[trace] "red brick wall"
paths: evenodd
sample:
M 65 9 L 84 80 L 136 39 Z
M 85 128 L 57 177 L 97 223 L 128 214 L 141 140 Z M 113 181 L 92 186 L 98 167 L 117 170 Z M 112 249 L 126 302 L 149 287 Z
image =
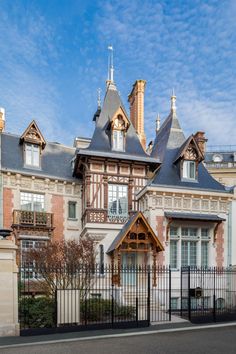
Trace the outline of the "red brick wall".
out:
M 14 205 L 13 202 L 13 193 L 12 189 L 8 188 L 3 188 L 3 227 L 6 228 L 11 228 L 13 222 L 13 218 L 12 214 Z
M 63 239 L 64 237 L 64 206 L 65 202 L 64 201 L 63 196 L 56 195 L 52 195 L 52 197 L 51 201 L 52 207 L 51 211 L 53 214 L 53 221 L 55 229 L 54 230 L 53 235 L 53 239 L 58 241 Z
M 223 267 L 224 263 L 224 227 L 223 223 L 221 223 L 218 228 L 216 238 L 216 244 L 215 242 L 216 250 L 216 266 L 219 267 Z
M 162 244 L 164 247 L 165 241 L 165 232 L 164 221 L 165 217 L 163 216 L 157 216 L 156 219 L 156 226 L 157 236 L 159 240 Z M 164 265 L 165 261 L 165 257 L 164 253 L 165 251 L 161 252 L 160 251 L 157 255 L 157 264 L 162 265 Z

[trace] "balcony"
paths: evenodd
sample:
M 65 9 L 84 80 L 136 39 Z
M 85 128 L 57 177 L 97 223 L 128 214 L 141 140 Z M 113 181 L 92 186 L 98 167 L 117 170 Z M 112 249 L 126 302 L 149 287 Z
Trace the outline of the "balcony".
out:
M 83 214 L 83 219 L 85 223 L 110 223 L 121 224 L 125 223 L 128 219 L 130 215 L 128 213 L 124 215 L 122 214 L 117 214 L 119 215 L 113 214 L 109 214 L 107 210 L 103 209 L 86 209 L 84 215 Z
M 53 229 L 53 215 L 52 213 L 40 212 L 32 211 L 18 210 L 14 210 L 13 213 L 13 224 L 14 226 L 39 228 L 48 229 Z

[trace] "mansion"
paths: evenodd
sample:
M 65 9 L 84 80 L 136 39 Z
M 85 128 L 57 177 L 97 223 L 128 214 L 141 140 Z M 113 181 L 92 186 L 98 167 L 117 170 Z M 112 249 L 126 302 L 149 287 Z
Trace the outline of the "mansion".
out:
M 44 140 L 44 132 L 40 132 L 40 122 L 33 121 L 20 136 L 5 132 L 5 111 L 0 109 L 0 226 L 12 229 L 22 254 L 29 248 L 39 247 L 41 242 L 90 236 L 97 244 L 97 261 L 101 264 L 114 262 L 119 265 L 151 264 L 168 265 L 177 272 L 181 266 L 228 266 L 236 263 L 236 251 L 232 247 L 235 242 L 229 223 L 230 206 L 234 196 L 233 191 L 223 185 L 212 177 L 205 167 L 206 139 L 203 132 L 197 132 L 187 137 L 182 130 L 176 109 L 176 96 L 172 95 L 170 105 L 170 113 L 161 125 L 158 120 L 154 140 L 147 147 L 144 126 L 144 101 L 145 81 L 137 79 L 128 98 L 130 109 L 129 114 L 125 109 L 113 79 L 107 81 L 107 88 L 103 104 L 98 105 L 96 112 L 92 118 L 95 126 L 92 138 L 76 138 L 72 147 Z

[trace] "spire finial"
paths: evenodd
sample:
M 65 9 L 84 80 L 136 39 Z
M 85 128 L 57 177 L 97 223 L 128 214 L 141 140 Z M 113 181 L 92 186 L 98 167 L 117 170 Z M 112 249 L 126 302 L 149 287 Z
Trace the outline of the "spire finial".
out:
M 113 58 L 113 47 L 114 46 L 110 45 L 108 47 L 109 54 L 108 59 L 108 82 L 109 82 L 113 83 L 114 79 L 114 75 Z
M 101 106 L 101 88 L 98 88 L 97 91 L 97 103 L 99 109 Z
M 158 132 L 160 128 L 160 117 L 159 112 L 156 119 L 156 132 Z
M 171 103 L 171 109 L 172 113 L 175 113 L 176 111 L 176 96 L 174 91 L 174 87 L 172 90 Z

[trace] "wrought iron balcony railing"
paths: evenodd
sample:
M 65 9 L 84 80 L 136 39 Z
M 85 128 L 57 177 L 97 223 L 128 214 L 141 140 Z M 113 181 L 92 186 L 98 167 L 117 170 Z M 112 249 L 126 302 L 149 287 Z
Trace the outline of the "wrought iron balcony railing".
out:
M 53 228 L 53 215 L 52 213 L 40 212 L 33 211 L 19 210 L 14 210 L 13 213 L 13 224 L 16 225 L 23 226 L 42 227 L 49 228 Z

